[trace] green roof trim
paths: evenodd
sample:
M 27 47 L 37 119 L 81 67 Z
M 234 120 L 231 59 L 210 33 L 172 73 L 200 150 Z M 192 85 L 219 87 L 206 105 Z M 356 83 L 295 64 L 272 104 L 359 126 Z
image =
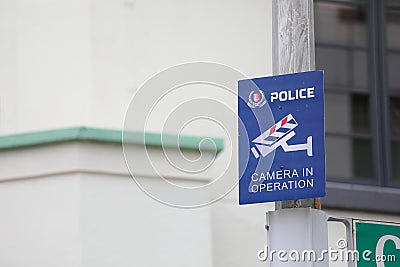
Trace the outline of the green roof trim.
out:
M 0 136 L 0 150 L 19 148 L 33 146 L 72 141 L 89 141 L 98 142 L 117 143 L 121 144 L 123 134 L 124 143 L 129 144 L 144 145 L 154 147 L 175 148 L 193 150 L 199 150 L 199 148 L 206 150 L 212 150 L 218 153 L 223 150 L 224 142 L 222 138 L 166 134 L 154 133 L 132 132 L 123 132 L 119 130 L 97 128 L 81 127 L 74 127 L 72 128 L 66 128 L 26 133 L 10 135 Z

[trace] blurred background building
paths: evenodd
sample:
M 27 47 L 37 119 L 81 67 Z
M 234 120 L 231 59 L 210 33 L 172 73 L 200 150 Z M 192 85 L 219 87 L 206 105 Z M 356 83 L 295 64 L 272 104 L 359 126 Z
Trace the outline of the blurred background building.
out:
M 271 0 L 170 1 L 154 0 L 0 0 L 0 237 L 0 266 L 261 266 L 266 265 L 257 259 L 257 251 L 265 247 L 265 212 L 274 208 L 272 203 L 238 207 L 237 188 L 214 204 L 195 209 L 179 209 L 162 204 L 145 194 L 132 179 L 122 154 L 121 138 L 125 114 L 131 99 L 145 81 L 167 67 L 185 62 L 200 61 L 216 62 L 235 68 L 250 78 L 272 75 Z M 322 205 L 331 215 L 400 222 L 400 46 L 400 0 L 315 0 L 316 63 L 318 69 L 325 70 L 327 166 L 328 194 Z M 192 88 L 183 88 L 155 109 L 145 134 L 140 126 L 126 143 L 137 167 L 131 170 L 137 181 L 148 181 L 162 190 L 162 184 L 144 160 L 142 136 L 146 134 L 146 145 L 160 170 L 175 183 L 190 186 L 204 185 L 218 177 L 223 180 L 237 181 L 237 168 L 228 164 L 237 161 L 236 96 L 216 87 L 196 86 Z M 220 113 L 227 108 L 233 110 L 220 125 L 210 120 L 196 121 L 183 128 L 184 142 L 162 142 L 163 120 L 168 117 L 171 106 L 177 106 L 186 99 L 208 97 L 221 103 Z M 211 167 L 204 173 L 193 175 L 165 164 L 165 145 L 173 158 L 183 152 L 188 159 L 195 159 L 201 155 L 198 149 L 202 139 L 198 136 L 211 137 L 215 145 L 201 151 L 208 158 L 218 154 Z
M 340 202 L 340 198 L 348 203 L 340 203 L 349 208 L 366 203 L 365 208 L 390 210 L 390 205 L 398 196 L 391 201 L 385 201 L 384 208 L 381 201 L 367 201 L 373 199 L 388 199 L 390 194 L 381 190 L 385 188 L 395 188 L 399 186 L 400 171 L 398 162 L 399 158 L 400 100 L 399 96 L 400 82 L 399 70 L 400 66 L 400 1 L 315 1 L 316 56 L 317 67 L 326 71 L 326 100 L 327 172 L 329 180 L 342 184 L 347 183 L 348 192 L 341 194 L 337 191 L 336 197 L 328 198 L 328 203 Z M 359 187 L 355 188 L 353 184 L 369 186 L 370 190 Z M 393 205 L 393 211 L 398 211 L 397 205 Z

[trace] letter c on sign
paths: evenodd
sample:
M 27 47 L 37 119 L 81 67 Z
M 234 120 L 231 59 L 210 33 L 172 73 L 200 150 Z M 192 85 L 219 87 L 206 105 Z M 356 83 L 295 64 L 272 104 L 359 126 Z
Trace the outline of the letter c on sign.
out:
M 396 249 L 400 249 L 400 238 L 396 236 L 390 235 L 384 235 L 386 236 L 382 236 L 378 241 L 376 247 L 375 256 L 380 255 L 382 256 L 384 252 L 384 246 L 387 241 L 390 240 L 394 242 L 396 246 Z M 385 267 L 385 263 L 383 261 L 379 261 L 378 263 L 377 261 L 377 267 Z

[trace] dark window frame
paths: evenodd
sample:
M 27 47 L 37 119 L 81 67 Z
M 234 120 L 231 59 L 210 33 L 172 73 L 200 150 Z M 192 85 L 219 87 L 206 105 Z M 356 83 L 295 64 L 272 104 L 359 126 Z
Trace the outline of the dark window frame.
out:
M 392 166 L 394 159 L 391 158 L 391 140 L 400 140 L 400 136 L 392 136 L 390 126 L 390 114 L 389 105 L 390 97 L 400 97 L 400 91 L 388 90 L 388 77 L 387 54 L 395 52 L 400 54 L 400 50 L 387 49 L 386 28 L 386 11 L 388 7 L 400 8 L 400 3 L 389 4 L 385 1 L 377 0 L 358 1 L 354 0 L 315 0 L 315 3 L 334 3 L 365 7 L 368 11 L 366 24 L 367 30 L 367 47 L 352 45 L 342 45 L 316 42 L 316 47 L 326 48 L 363 50 L 368 52 L 368 90 L 357 88 L 339 88 L 326 86 L 325 92 L 336 94 L 365 94 L 369 96 L 371 129 L 369 134 L 326 132 L 327 136 L 355 138 L 369 138 L 372 143 L 374 169 L 372 179 L 328 177 L 327 196 L 323 201 L 326 206 L 370 211 L 391 212 L 400 212 L 400 181 L 395 181 L 392 176 Z M 369 200 L 379 199 L 376 204 Z M 382 208 L 382 200 L 385 204 L 385 208 Z

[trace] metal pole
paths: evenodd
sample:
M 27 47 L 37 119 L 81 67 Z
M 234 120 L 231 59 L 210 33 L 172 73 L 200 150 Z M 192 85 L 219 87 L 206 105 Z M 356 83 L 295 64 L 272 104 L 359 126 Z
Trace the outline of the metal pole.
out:
M 324 255 L 324 251 L 328 251 L 328 224 L 327 226 L 328 217 L 326 213 L 320 210 L 309 208 L 297 208 L 293 209 L 282 209 L 266 213 L 266 218 L 267 240 L 265 252 L 269 267 L 329 267 L 329 262 L 328 256 Z M 305 257 L 307 255 L 310 257 Z
M 268 212 L 266 220 L 267 237 L 267 247 L 266 251 L 292 251 L 300 253 L 307 252 L 313 252 L 317 255 L 322 255 L 321 253 L 328 250 L 328 227 L 327 223 L 328 217 L 325 212 L 320 210 L 320 199 L 299 199 L 301 200 L 281 201 L 275 203 L 275 211 Z M 315 69 L 315 53 L 313 21 L 313 0 L 273 0 L 273 32 L 273 71 L 275 75 L 306 71 L 310 71 Z M 325 256 L 316 261 L 311 259 L 299 261 L 294 260 L 288 261 L 280 259 L 274 259 L 270 256 L 269 261 L 269 266 L 274 267 L 292 266 L 311 267 L 326 267 L 330 264 Z
M 315 52 L 314 29 L 313 0 L 273 0 L 272 5 L 272 31 L 273 43 L 272 47 L 273 51 L 273 71 L 275 75 L 315 70 Z M 275 203 L 275 208 L 278 209 L 308 207 L 320 209 L 320 199 L 299 199 L 301 200 L 281 201 Z

